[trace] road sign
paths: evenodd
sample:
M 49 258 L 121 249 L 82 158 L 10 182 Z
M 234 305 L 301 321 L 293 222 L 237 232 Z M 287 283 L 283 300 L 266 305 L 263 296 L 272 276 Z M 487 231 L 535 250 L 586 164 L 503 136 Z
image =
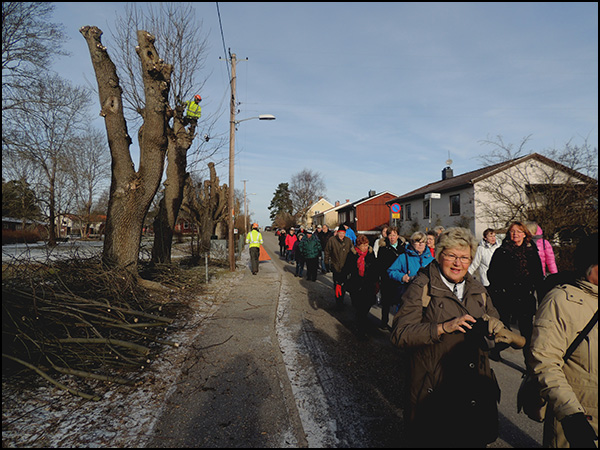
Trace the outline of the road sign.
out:
M 439 199 L 441 198 L 441 194 L 439 193 L 429 193 L 425 195 L 425 199 Z
M 397 203 L 393 203 L 391 206 L 391 209 L 392 213 L 400 213 L 401 209 L 401 205 Z

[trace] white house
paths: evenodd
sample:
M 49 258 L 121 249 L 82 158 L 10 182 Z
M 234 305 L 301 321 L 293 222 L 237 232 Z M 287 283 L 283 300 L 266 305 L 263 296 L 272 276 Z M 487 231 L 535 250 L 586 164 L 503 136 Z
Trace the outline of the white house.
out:
M 442 179 L 419 188 L 386 202 L 390 209 L 390 223 L 399 226 L 402 233 L 407 234 L 414 228 L 421 230 L 427 230 L 439 225 L 446 227 L 461 226 L 471 229 L 479 239 L 486 228 L 503 228 L 509 220 L 524 220 L 524 217 L 515 217 L 514 211 L 508 211 L 508 202 L 498 201 L 498 191 L 507 199 L 515 199 L 515 204 L 532 205 L 539 200 L 536 196 L 540 186 L 556 186 L 568 182 L 573 184 L 590 182 L 590 178 L 539 154 L 534 153 L 513 160 L 489 166 L 463 174 L 454 176 L 453 171 L 449 166 L 442 169 Z M 400 212 L 392 213 L 398 209 L 396 204 L 400 205 Z

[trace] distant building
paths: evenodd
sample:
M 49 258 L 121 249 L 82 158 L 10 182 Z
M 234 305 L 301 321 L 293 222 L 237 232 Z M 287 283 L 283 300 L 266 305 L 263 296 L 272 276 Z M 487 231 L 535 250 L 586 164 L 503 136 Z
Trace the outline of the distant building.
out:
M 396 198 L 396 194 L 386 191 L 378 194 L 373 190 L 369 192 L 368 196 L 342 206 L 338 210 L 338 223 L 346 223 L 350 225 L 357 234 L 374 234 L 378 235 L 382 226 L 389 223 L 390 217 L 387 202 L 392 199 Z
M 529 155 L 462 174 L 454 176 L 452 168 L 448 166 L 443 169 L 441 180 L 423 186 L 386 202 L 388 208 L 397 202 L 402 208 L 395 219 L 389 210 L 390 223 L 399 226 L 402 233 L 408 234 L 412 228 L 426 230 L 439 225 L 446 227 L 461 226 L 471 229 L 477 237 L 481 237 L 485 229 L 490 227 L 500 229 L 512 220 L 524 220 L 524 217 L 516 217 L 490 193 L 494 190 L 502 191 L 504 196 L 508 198 L 526 195 L 518 201 L 527 207 L 532 206 L 538 198 L 541 192 L 569 182 L 576 185 L 593 182 L 590 178 L 539 154 L 534 153 Z

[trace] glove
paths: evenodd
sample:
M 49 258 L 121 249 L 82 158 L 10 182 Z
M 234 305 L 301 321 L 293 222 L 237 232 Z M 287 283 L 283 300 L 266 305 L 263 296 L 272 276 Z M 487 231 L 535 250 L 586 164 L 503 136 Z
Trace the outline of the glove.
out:
M 570 415 L 562 419 L 561 423 L 565 436 L 570 444 L 571 448 L 596 448 L 594 441 L 598 439 L 592 427 L 583 412 L 574 414 Z
M 505 328 L 504 324 L 501 320 L 494 317 L 489 316 L 488 314 L 484 314 L 482 317 L 484 320 L 488 322 L 488 331 L 490 335 L 494 335 L 500 331 L 501 330 Z
M 526 343 L 525 337 L 515 333 L 510 330 L 506 328 L 502 328 L 502 329 L 498 331 L 495 335 L 494 341 L 497 343 L 503 343 L 508 344 L 512 347 L 516 349 L 523 348 Z
M 336 298 L 338 298 L 342 296 L 342 286 L 338 284 L 336 284 L 335 290 L 335 294 Z

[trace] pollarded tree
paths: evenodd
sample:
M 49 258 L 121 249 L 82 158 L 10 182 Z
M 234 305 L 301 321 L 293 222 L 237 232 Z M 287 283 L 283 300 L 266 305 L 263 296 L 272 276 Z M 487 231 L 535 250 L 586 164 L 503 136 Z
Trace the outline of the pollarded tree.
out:
M 125 268 L 138 278 L 137 268 L 143 220 L 156 193 L 161 180 L 168 143 L 167 133 L 168 123 L 168 97 L 171 84 L 172 65 L 165 63 L 159 55 L 154 45 L 155 37 L 143 29 L 137 32 L 138 43 L 136 50 L 140 62 L 142 83 L 144 87 L 144 107 L 139 111 L 143 121 L 138 133 L 140 156 L 139 166 L 136 171 L 130 152 L 131 140 L 124 114 L 122 90 L 115 66 L 101 41 L 102 31 L 94 26 L 85 26 L 79 30 L 87 42 L 98 85 L 98 92 L 101 108 L 101 114 L 104 118 L 112 161 L 112 172 L 103 255 L 104 264 Z
M 115 40 L 119 46 L 116 59 L 118 72 L 122 77 L 123 96 L 126 114 L 134 123 L 138 122 L 145 105 L 144 85 L 138 69 L 139 64 L 137 56 L 132 51 L 135 45 L 134 30 L 142 29 L 147 30 L 155 36 L 157 50 L 165 61 L 173 67 L 167 107 L 168 120 L 166 129 L 168 142 L 166 176 L 160 202 L 153 221 L 154 241 L 151 260 L 155 263 L 169 263 L 171 259 L 171 249 L 174 230 L 184 195 L 184 189 L 188 176 L 189 156 L 195 156 L 195 160 L 203 160 L 211 156 L 220 146 L 212 140 L 210 147 L 204 139 L 197 139 L 197 129 L 204 127 L 202 134 L 209 135 L 213 115 L 204 113 L 202 119 L 189 121 L 184 117 L 185 101 L 200 93 L 204 82 L 198 79 L 202 76 L 207 44 L 202 34 L 201 22 L 195 19 L 195 7 L 189 3 L 161 3 L 156 6 L 148 4 L 143 10 L 134 5 L 128 7 L 125 14 L 117 19 Z

